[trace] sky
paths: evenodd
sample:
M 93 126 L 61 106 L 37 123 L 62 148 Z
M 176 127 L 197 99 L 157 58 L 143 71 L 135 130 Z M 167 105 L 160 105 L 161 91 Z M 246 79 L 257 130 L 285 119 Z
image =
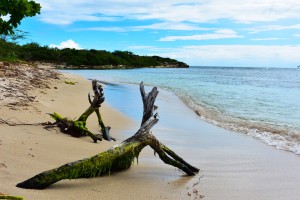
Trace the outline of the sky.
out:
M 112 51 L 118 50 L 129 51 L 139 55 L 155 55 L 174 58 L 193 66 L 229 66 L 252 67 L 277 67 L 296 68 L 300 63 L 300 0 L 294 0 L 184 0 L 143 0 L 60 0 L 34 0 L 42 5 L 41 14 L 34 17 L 24 19 L 18 28 L 29 33 L 27 42 L 34 42 L 52 47 L 63 48 L 92 49 Z

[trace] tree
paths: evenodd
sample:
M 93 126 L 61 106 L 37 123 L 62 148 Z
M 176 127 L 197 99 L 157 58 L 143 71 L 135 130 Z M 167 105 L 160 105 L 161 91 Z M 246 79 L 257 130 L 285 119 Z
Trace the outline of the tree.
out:
M 40 4 L 33 1 L 23 0 L 1 0 L 0 3 L 0 34 L 3 35 L 12 35 L 15 33 L 14 29 L 18 26 L 23 18 L 35 16 L 36 14 L 40 14 L 40 10 L 41 8 Z M 5 18 L 10 18 L 6 20 L 5 19 Z

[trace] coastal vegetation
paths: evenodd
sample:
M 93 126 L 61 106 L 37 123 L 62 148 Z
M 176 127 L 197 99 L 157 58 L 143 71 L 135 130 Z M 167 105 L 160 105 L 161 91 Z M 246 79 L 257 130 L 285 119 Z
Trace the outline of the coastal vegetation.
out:
M 38 61 L 43 62 L 53 63 L 56 68 L 79 69 L 115 69 L 152 67 L 188 68 L 188 65 L 171 58 L 165 58 L 157 56 L 140 56 L 128 51 L 117 51 L 111 52 L 103 50 L 98 50 L 92 49 L 88 50 L 84 49 L 76 49 L 64 48 L 66 49 L 51 48 L 47 46 L 41 46 L 37 43 L 31 43 L 23 45 L 20 45 L 15 42 L 6 40 L 2 38 L 0 41 L 0 60 L 9 61 L 16 61 L 21 60 L 30 62 L 34 62 Z

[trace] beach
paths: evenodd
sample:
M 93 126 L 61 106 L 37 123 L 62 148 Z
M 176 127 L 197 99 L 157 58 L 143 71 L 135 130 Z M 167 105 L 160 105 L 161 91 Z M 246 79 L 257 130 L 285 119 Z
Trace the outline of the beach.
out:
M 111 135 L 117 138 L 116 142 L 101 141 L 96 144 L 88 137 L 76 138 L 63 134 L 57 130 L 46 130 L 41 126 L 9 126 L 5 124 L 0 124 L 0 193 L 22 196 L 26 199 L 229 199 L 256 199 L 261 200 L 270 199 L 298 199 L 300 194 L 299 188 L 300 170 L 300 159 L 297 155 L 268 146 L 261 141 L 240 133 L 226 130 L 205 122 L 198 116 L 176 96 L 172 93 L 159 88 L 157 103 L 160 121 L 153 129 L 153 134 L 161 141 L 187 161 L 201 170 L 196 176 L 188 176 L 171 166 L 165 165 L 159 158 L 154 156 L 153 151 L 149 148 L 145 148 L 141 153 L 138 161 L 130 169 L 107 176 L 89 179 L 63 180 L 43 190 L 28 190 L 15 187 L 16 184 L 46 170 L 54 168 L 66 163 L 92 156 L 106 150 L 132 135 L 138 130 L 140 122 L 139 117 L 142 110 L 138 88 L 134 85 L 119 85 L 111 90 L 104 90 L 108 97 L 100 110 L 105 124 L 112 126 Z M 26 106 L 17 106 L 12 108 L 4 105 L 0 106 L 1 118 L 6 119 L 13 117 L 24 123 L 39 123 L 52 120 L 46 113 L 57 112 L 62 115 L 72 118 L 78 117 L 89 105 L 87 94 L 92 92 L 91 81 L 65 72 L 60 79 L 50 80 L 49 87 L 32 90 L 31 96 L 35 96 L 35 100 Z M 130 99 L 132 107 L 126 106 L 129 114 L 124 113 L 116 104 L 122 105 L 122 99 Z M 91 116 L 88 122 L 89 129 L 95 132 L 99 130 L 97 126 L 96 116 Z M 113 97 L 118 98 L 118 93 L 123 95 L 113 103 L 108 100 Z M 65 81 L 73 81 L 75 85 L 66 84 Z
M 100 109 L 104 122 L 108 125 L 112 127 L 111 136 L 115 137 L 118 141 L 114 142 L 102 141 L 95 144 L 89 137 L 80 138 L 76 138 L 63 134 L 58 130 L 47 130 L 40 126 L 29 125 L 11 126 L 0 123 L 0 193 L 8 195 L 21 196 L 27 199 L 97 199 L 101 198 L 112 199 L 171 199 L 180 194 L 165 178 L 160 170 L 161 163 L 157 164 L 153 170 L 157 176 L 152 176 L 152 170 L 147 165 L 135 163 L 133 167 L 128 170 L 99 178 L 60 181 L 59 183 L 55 184 L 44 190 L 29 190 L 18 188 L 15 185 L 41 172 L 57 167 L 66 163 L 89 157 L 106 150 L 115 145 L 120 143 L 126 137 L 120 134 L 124 131 L 133 131 L 131 134 L 138 130 L 138 124 L 121 113 L 105 104 Z M 64 74 L 60 80 L 53 80 L 48 83 L 49 87 L 30 91 L 32 96 L 36 97 L 34 102 L 26 104 L 26 106 L 16 106 L 12 108 L 6 105 L 1 105 L 1 119 L 9 119 L 13 122 L 20 123 L 38 123 L 52 121 L 47 113 L 57 112 L 64 116 L 75 118 L 82 114 L 89 105 L 87 94 L 92 92 L 91 81 L 85 79 L 81 77 L 68 74 Z M 96 116 L 91 116 L 87 125 L 91 131 L 97 132 L 99 130 Z M 153 153 L 150 149 L 146 149 L 140 156 L 154 159 Z M 172 170 L 167 167 L 165 171 L 169 171 L 177 177 L 181 177 L 182 173 Z M 65 81 L 70 81 L 75 83 L 75 85 L 66 84 Z

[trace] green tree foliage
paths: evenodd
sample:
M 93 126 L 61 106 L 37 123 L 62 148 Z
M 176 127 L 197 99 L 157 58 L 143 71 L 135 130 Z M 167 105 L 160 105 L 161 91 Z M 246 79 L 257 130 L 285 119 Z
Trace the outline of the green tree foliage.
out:
M 17 57 L 15 53 L 14 54 L 14 49 L 15 49 L 17 45 L 13 43 L 9 42 L 7 42 L 3 39 L 0 39 L 0 60 L 7 61 L 16 61 L 16 57 Z
M 168 58 L 164 58 L 157 56 L 140 56 L 136 55 L 131 52 L 127 51 L 118 51 L 110 52 L 103 50 L 97 50 L 93 49 L 89 50 L 80 49 L 80 50 L 66 48 L 66 49 L 51 48 L 47 46 L 41 46 L 36 43 L 30 43 L 22 46 L 15 43 L 6 41 L 0 38 L 0 60 L 10 60 L 14 58 L 26 61 L 41 61 L 54 63 L 61 64 L 65 64 L 72 67 L 79 68 L 95 68 L 99 69 L 114 68 L 132 68 L 151 67 L 167 65 L 173 65 L 177 67 L 188 67 L 185 63 L 177 61 L 178 60 Z M 8 52 L 13 52 L 13 56 L 12 54 Z
M 0 34 L 3 35 L 12 35 L 15 33 L 14 30 L 19 25 L 20 25 L 21 20 L 26 17 L 31 17 L 37 15 L 35 14 L 40 14 L 40 10 L 41 8 L 40 4 L 37 3 L 33 1 L 23 0 L 0 0 Z M 10 16 L 8 20 L 4 20 L 5 15 L 6 16 Z

